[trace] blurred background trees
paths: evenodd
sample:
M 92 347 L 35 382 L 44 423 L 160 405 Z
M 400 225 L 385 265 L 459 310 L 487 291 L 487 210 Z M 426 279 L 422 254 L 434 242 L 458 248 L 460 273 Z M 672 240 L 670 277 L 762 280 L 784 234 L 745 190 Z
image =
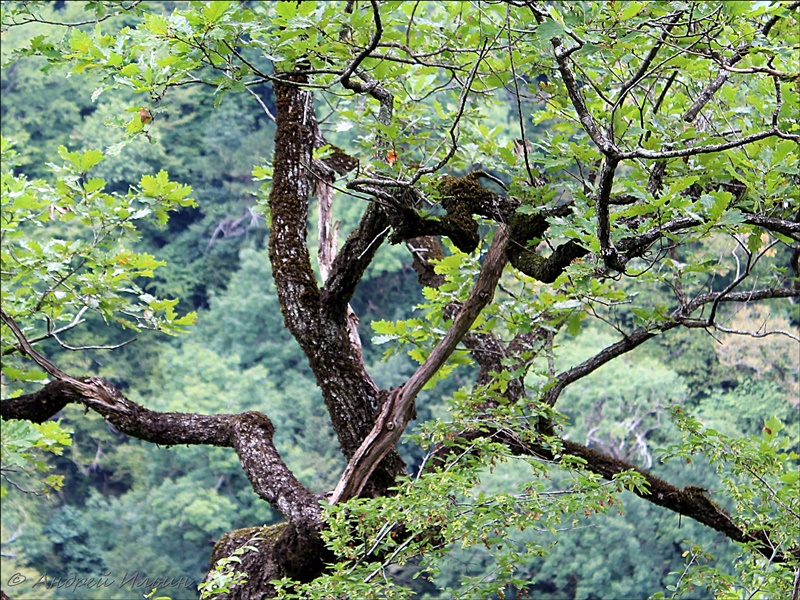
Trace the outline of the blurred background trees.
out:
M 167 262 L 147 279 L 135 278 L 143 293 L 179 299 L 178 313 L 198 312 L 197 323 L 187 335 L 169 338 L 142 330 L 136 342 L 112 351 L 90 350 L 77 354 L 50 340 L 44 345 L 53 361 L 64 369 L 107 377 L 134 400 L 154 410 L 207 413 L 263 410 L 277 424 L 275 444 L 297 477 L 317 493 L 332 489 L 345 464 L 306 359 L 284 326 L 265 249 L 270 217 L 263 211 L 263 190 L 251 171 L 271 157 L 274 124 L 249 94 L 227 95 L 217 108 L 213 98 L 193 87 L 174 87 L 148 135 L 131 138 L 115 125 L 130 117 L 128 109 L 139 100 L 122 88 L 110 88 L 95 96 L 97 78 L 72 76 L 38 55 L 10 61 L 10 53 L 39 35 L 64 36 L 64 30 L 42 22 L 3 30 L 2 135 L 16 140 L 19 157 L 13 172 L 33 180 L 51 178 L 49 163 L 61 164 L 58 145 L 72 151 L 105 150 L 106 157 L 91 174 L 106 181 L 105 191 L 124 194 L 145 175 L 167 170 L 171 181 L 189 185 L 197 206 L 178 206 L 166 225 L 142 221 L 132 248 Z M 24 572 L 28 582 L 8 592 L 24 598 L 87 598 L 87 592 L 30 587 L 43 573 L 52 578 L 128 572 L 202 580 L 213 542 L 230 529 L 279 521 L 278 515 L 254 493 L 230 450 L 200 447 L 162 449 L 119 434 L 100 417 L 71 406 L 62 413 L 61 427 L 72 432 L 72 443 L 47 460 L 54 474 L 63 476 L 63 488 L 36 498 L 12 488 L 4 498 L 2 573 Z M 716 493 L 726 489 L 719 471 L 698 459 L 689 473 L 666 449 L 680 437 L 670 413 L 678 405 L 715 431 L 733 438 L 761 437 L 771 416 L 785 423 L 790 446 L 797 450 L 798 342 L 786 336 L 748 337 L 677 330 L 660 336 L 640 353 L 628 355 L 566 389 L 559 405 L 569 420 L 563 436 L 634 463 L 678 485 L 695 485 Z M 576 514 L 559 533 L 533 529 L 517 533 L 519 545 L 535 539 L 549 552 L 518 567 L 518 577 L 529 583 L 507 589 L 510 598 L 520 589 L 539 599 L 646 597 L 676 583 L 695 546 L 716 556 L 709 563 L 730 574 L 739 548 L 718 534 L 624 493 L 624 505 L 606 515 Z M 360 318 L 365 359 L 378 384 L 387 388 L 405 380 L 417 364 L 402 351 L 383 362 L 385 346 L 372 340 L 371 321 L 409 319 L 420 314 L 410 308 L 426 301 L 418 287 L 410 256 L 394 246 L 382 248 L 351 302 Z M 651 319 L 670 292 L 665 277 L 641 286 L 622 280 L 616 285 L 652 313 L 616 307 L 591 323 L 561 329 L 554 338 L 558 370 L 577 364 L 614 341 L 615 326 Z M 497 145 L 496 156 L 522 166 L 510 155 L 512 142 L 494 134 L 519 120 L 518 108 L 509 94 L 463 123 L 473 133 L 455 167 L 489 166 L 482 144 Z M 725 309 L 723 322 L 730 331 L 798 331 L 798 305 L 783 301 Z M 438 590 L 457 586 L 464 575 L 481 578 L 491 571 L 489 554 L 479 545 L 450 552 L 433 585 L 397 572 L 422 597 L 437 597 Z M 527 123 L 530 139 L 545 131 L 555 151 L 546 157 L 537 147 L 537 169 L 575 171 L 574 165 L 594 160 L 544 119 Z M 417 401 L 420 420 L 445 416 L 452 393 L 475 382 L 476 369 L 464 366 Z M 114 346 L 131 338 L 130 332 L 88 316 L 89 325 L 64 334 L 72 346 Z M 731 239 L 707 238 L 684 247 L 686 271 L 735 251 Z M 528 473 L 508 462 L 481 481 L 485 491 L 514 489 L 529 479 Z M 48 19 L 70 22 L 85 19 L 83 3 L 54 2 L 38 8 Z M 334 144 L 346 139 L 348 111 L 365 110 L 356 100 L 339 106 L 336 129 L 326 133 Z M 353 229 L 363 208 L 349 197 L 336 205 L 342 231 Z M 529 82 L 528 110 L 549 97 L 547 76 Z M 440 106 L 421 104 L 431 116 L 426 131 L 445 121 Z M 401 448 L 410 466 L 420 465 L 421 451 L 410 444 Z M 130 590 L 100 590 L 95 598 L 128 598 Z M 136 20 L 124 13 L 103 25 L 119 28 Z M 161 2 L 147 10 L 168 15 L 175 3 Z M 175 598 L 197 598 L 195 590 L 167 590 Z M 735 275 L 721 267 L 712 273 L 726 282 Z M 562 475 L 555 471 L 548 489 L 559 490 Z M 372 143 L 366 137 L 349 141 L 356 147 Z M 797 173 L 797 156 L 783 172 Z M 709 591 L 694 589 L 692 597 L 708 597 Z M 780 255 L 775 264 L 789 265 L 789 256 Z M 3 397 L 12 388 L 4 377 Z M 699 286 L 708 273 L 698 271 Z M 267 89 L 258 94 L 271 102 Z

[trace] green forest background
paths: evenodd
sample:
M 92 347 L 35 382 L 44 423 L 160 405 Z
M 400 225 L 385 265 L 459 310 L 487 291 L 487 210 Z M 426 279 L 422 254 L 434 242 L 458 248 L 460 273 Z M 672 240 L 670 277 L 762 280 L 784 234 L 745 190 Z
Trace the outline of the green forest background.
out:
M 159 411 L 228 412 L 262 409 L 278 424 L 275 445 L 300 480 L 318 492 L 332 489 L 344 465 L 323 404 L 301 351 L 284 327 L 271 279 L 265 246 L 269 226 L 257 207 L 262 191 L 251 170 L 271 157 L 274 125 L 251 95 L 228 95 L 217 109 L 210 94 L 184 88 L 172 90 L 172 101 L 146 139 L 141 136 L 95 168 L 108 183 L 107 190 L 124 192 L 143 175 L 168 170 L 171 180 L 191 185 L 198 207 L 181 209 L 165 227 L 144 227 L 137 248 L 169 263 L 142 287 L 160 296 L 180 298 L 179 312 L 198 311 L 198 321 L 189 334 L 172 338 L 143 330 L 136 341 L 114 351 L 70 352 L 49 341 L 45 352 L 67 371 L 105 376 L 135 401 Z M 73 432 L 73 443 L 53 464 L 66 479 L 62 491 L 45 498 L 13 491 L 4 498 L 2 524 L 2 573 L 23 573 L 28 582 L 13 591 L 25 598 L 138 598 L 151 589 L 49 589 L 31 584 L 46 578 L 139 576 L 203 579 L 214 540 L 231 529 L 279 521 L 279 516 L 254 494 L 232 450 L 206 447 L 159 448 L 117 433 L 97 415 L 72 406 L 63 413 L 62 424 Z M 678 460 L 662 463 L 661 452 L 674 433 L 668 411 L 675 403 L 692 410 L 709 427 L 736 436 L 759 435 L 768 416 L 781 419 L 797 437 L 798 361 L 796 344 L 786 338 L 744 339 L 675 330 L 653 341 L 640 353 L 616 361 L 567 389 L 561 402 L 572 422 L 569 437 L 645 467 L 679 485 L 697 485 L 713 491 L 721 486 L 713 468 L 695 464 L 689 473 Z M 554 544 L 547 556 L 521 568 L 521 577 L 535 583 L 536 599 L 644 598 L 661 590 L 681 574 L 691 543 L 714 555 L 713 564 L 730 569 L 739 549 L 713 531 L 626 494 L 623 517 L 576 515 L 577 524 L 555 537 L 548 531 L 527 531 L 520 535 Z M 15 62 L 2 70 L 2 136 L 16 140 L 22 163 L 18 170 L 31 178 L 47 178 L 59 144 L 71 150 L 107 149 L 124 140 L 124 132 L 105 125 L 120 118 L 132 99 L 116 91 L 94 98 L 91 77 L 69 77 L 60 69 L 42 73 L 45 61 L 31 58 Z M 373 263 L 352 304 L 360 318 L 365 357 L 378 384 L 386 388 L 409 377 L 417 364 L 403 353 L 383 361 L 385 347 L 371 342 L 373 320 L 410 318 L 423 298 L 405 248 L 386 245 Z M 578 363 L 614 340 L 611 332 L 590 324 L 577 335 L 559 334 L 562 361 Z M 798 329 L 797 304 L 787 313 L 786 304 L 739 311 L 729 317 L 738 329 L 756 329 L 769 312 L 776 328 Z M 420 420 L 444 413 L 444 400 L 475 377 L 463 368 L 418 399 Z M 92 322 L 65 335 L 69 345 L 115 345 L 130 339 L 132 333 Z M 474 547 L 467 552 L 454 549 L 438 585 L 455 585 L 460 576 L 482 574 L 486 558 Z M 483 481 L 487 490 L 512 487 L 526 474 L 506 462 Z M 53 31 L 44 24 L 3 32 L 3 57 L 30 37 Z M 335 205 L 342 232 L 351 230 L 363 207 L 343 197 Z M 490 128 L 516 122 L 516 108 L 511 101 L 484 124 Z M 55 2 L 61 19 L 80 18 L 79 6 Z M 419 579 L 411 583 L 422 597 L 439 597 L 431 584 Z M 695 250 L 714 256 L 726 250 L 710 239 Z M 196 589 L 163 589 L 174 598 L 197 598 Z M 406 447 L 403 455 L 413 470 L 422 460 Z M 270 106 L 271 92 L 267 86 L 256 91 Z M 653 306 L 665 290 L 651 289 Z M 411 582 L 413 567 L 397 574 Z M 326 132 L 334 143 L 346 133 Z

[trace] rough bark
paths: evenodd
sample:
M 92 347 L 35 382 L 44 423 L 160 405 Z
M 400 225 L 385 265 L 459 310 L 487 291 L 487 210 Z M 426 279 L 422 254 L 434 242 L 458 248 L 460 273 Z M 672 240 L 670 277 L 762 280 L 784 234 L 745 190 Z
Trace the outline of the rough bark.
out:
M 258 412 L 250 411 L 235 415 L 226 414 L 206 415 L 187 413 L 164 413 L 150 410 L 130 400 L 108 381 L 97 378 L 82 379 L 85 388 L 77 388 L 72 382 L 54 381 L 34 393 L 0 403 L 0 413 L 4 419 L 23 419 L 40 423 L 54 416 L 69 403 L 81 403 L 100 414 L 120 432 L 162 446 L 185 445 L 207 445 L 232 448 L 238 453 L 243 469 L 257 494 L 274 507 L 289 521 L 304 529 L 318 529 L 321 522 L 319 499 L 300 483 L 286 466 L 272 443 L 274 427 L 267 416 Z M 114 403 L 99 404 L 95 399 L 96 395 L 111 399 Z
M 252 546 L 256 551 L 245 551 L 240 557 L 242 562 L 236 566 L 236 570 L 247 574 L 247 584 L 232 586 L 231 593 L 217 596 L 222 599 L 231 598 L 238 600 L 261 600 L 274 597 L 277 593 L 271 581 L 287 577 L 302 582 L 311 581 L 322 573 L 326 563 L 334 559 L 317 532 L 299 529 L 287 522 L 269 526 L 244 528 L 227 533 L 215 544 L 211 555 L 210 572 L 219 560 L 231 556 L 241 546 Z
M 548 231 L 548 216 L 568 216 L 572 209 L 569 205 L 533 214 L 520 214 L 520 200 L 491 192 L 479 184 L 482 172 L 442 177 L 438 186 L 445 215 L 431 219 L 420 215 L 421 191 L 388 181 L 350 182 L 373 196 L 359 224 L 336 257 L 335 231 L 327 211 L 333 177 L 353 169 L 356 161 L 337 148 L 327 159 L 313 160 L 312 150 L 325 144 L 317 125 L 311 92 L 303 89 L 304 76 L 285 72 L 274 81 L 278 113 L 273 184 L 269 200 L 271 215 L 270 260 L 285 323 L 306 355 L 322 394 L 348 466 L 330 501 L 339 502 L 360 495 L 384 495 L 405 466 L 394 448 L 403 430 L 413 416 L 416 394 L 463 341 L 479 365 L 478 385 L 491 383 L 494 373 L 519 366 L 547 344 L 547 331 L 538 329 L 506 343 L 492 334 L 468 332 L 478 315 L 491 300 L 506 262 L 539 281 L 552 284 L 574 260 L 590 253 L 576 241 L 567 241 L 544 257 L 535 250 Z M 202 444 L 233 448 L 256 492 L 288 519 L 278 526 L 231 531 L 213 548 L 212 565 L 249 541 L 257 549 L 242 556 L 249 582 L 223 597 L 258 599 L 275 595 L 271 580 L 286 576 L 306 582 L 318 576 L 331 558 L 321 540 L 321 499 L 298 482 L 272 445 L 273 423 L 259 412 L 213 416 L 182 413 L 158 413 L 133 403 L 105 379 L 71 377 L 35 353 L 5 314 L 3 320 L 18 337 L 20 349 L 46 368 L 56 379 L 38 392 L 0 403 L 1 416 L 43 422 L 72 402 L 96 411 L 123 433 L 161 445 Z M 480 243 L 477 215 L 501 224 L 468 301 L 447 308 L 455 322 L 429 358 L 405 384 L 394 390 L 379 390 L 364 368 L 349 301 L 381 243 L 407 241 L 421 282 L 435 288 L 444 281 L 431 267 L 431 259 L 443 257 L 437 236 L 448 236 L 463 252 L 473 251 Z M 590 113 L 572 68 L 573 40 L 552 38 L 555 63 L 580 123 L 605 157 L 595 187 L 600 255 L 607 268 L 622 270 L 630 259 L 643 256 L 662 237 L 704 224 L 697 218 L 676 219 L 639 234 L 634 222 L 612 221 L 611 207 L 632 201 L 610 196 L 618 164 L 634 159 L 655 161 L 647 190 L 655 195 L 662 186 L 668 159 L 727 150 L 773 136 L 788 137 L 776 127 L 732 142 L 679 149 L 621 151 L 609 130 Z M 588 447 L 559 439 L 552 443 L 526 442 L 511 431 L 463 431 L 463 438 L 491 435 L 517 453 L 557 460 L 567 454 L 585 459 L 587 469 L 608 479 L 633 468 L 649 482 L 648 490 L 637 493 L 646 500 L 699 521 L 737 541 L 753 542 L 766 557 L 771 555 L 766 534 L 745 532 L 699 488 L 677 488 L 645 471 Z M 556 375 L 542 400 L 552 407 L 565 387 L 669 328 L 713 326 L 713 318 L 692 319 L 692 313 L 705 304 L 798 296 L 796 287 L 737 292 L 726 290 L 680 300 L 680 305 L 664 322 L 631 333 L 583 363 Z M 378 2 L 370 0 L 375 27 L 369 43 L 343 68 L 337 81 L 350 90 L 379 100 L 381 124 L 390 123 L 394 100 L 390 92 L 360 66 L 378 46 L 383 32 Z M 320 253 L 322 285 L 315 278 L 307 245 L 308 199 L 315 190 L 322 200 Z M 729 78 L 729 69 L 751 51 L 743 45 L 724 61 L 720 75 L 706 87 L 683 117 L 692 123 Z M 745 214 L 745 222 L 800 241 L 800 224 L 791 220 Z M 666 28 L 633 77 L 622 84 L 617 104 L 638 84 L 664 43 Z M 520 376 L 509 384 L 506 394 L 513 402 L 525 396 L 524 380 Z M 628 227 L 627 234 L 612 244 L 611 227 Z M 549 18 L 540 6 L 528 4 L 539 22 Z M 538 434 L 553 434 L 549 424 L 540 420 Z M 762 33 L 766 36 L 778 16 L 766 21 Z M 799 250 L 792 257 L 792 268 L 798 272 Z M 451 128 L 452 146 L 449 156 L 458 148 Z M 462 110 L 470 85 L 459 102 Z
M 375 252 L 369 249 L 357 265 L 344 265 L 344 259 L 332 262 L 327 289 L 321 292 L 312 270 L 306 237 L 311 174 L 309 170 L 315 138 L 316 123 L 311 93 L 294 84 L 275 82 L 275 94 L 278 114 L 273 165 L 274 171 L 269 203 L 273 221 L 269 247 L 274 279 L 285 323 L 303 350 L 322 393 L 343 453 L 350 459 L 372 427 L 380 405 L 381 393 L 364 368 L 359 349 L 352 343 L 348 330 L 346 306 L 358 280 Z M 376 469 L 373 487 L 367 489 L 370 494 L 382 494 L 406 466 L 393 449 Z M 375 229 L 380 223 L 380 216 L 373 212 L 361 222 L 365 230 Z M 304 81 L 300 76 L 286 75 L 285 79 L 300 84 Z M 352 257 L 352 247 L 359 243 L 351 243 L 341 255 Z

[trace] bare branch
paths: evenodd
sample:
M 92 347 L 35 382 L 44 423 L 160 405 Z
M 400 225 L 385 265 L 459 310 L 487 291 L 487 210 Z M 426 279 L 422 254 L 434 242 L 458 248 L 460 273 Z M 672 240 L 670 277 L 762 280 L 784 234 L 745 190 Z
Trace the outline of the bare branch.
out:
M 35 350 L 26 338 L 14 319 L 0 308 L 0 317 L 5 324 L 9 327 L 16 338 L 22 351 L 48 373 L 57 379 L 68 383 L 85 393 L 94 391 L 94 386 L 84 381 L 80 381 L 72 377 L 58 367 Z M 96 401 L 107 400 L 103 396 L 93 398 Z
M 560 37 L 554 37 L 551 41 L 554 48 L 559 70 L 571 101 L 578 115 L 580 122 L 598 148 L 608 157 L 619 155 L 620 151 L 598 124 L 590 112 L 581 94 L 579 86 L 569 66 L 569 57 L 570 53 L 563 45 Z
M 767 74 L 780 80 L 793 81 L 800 79 L 800 73 L 793 73 L 783 72 L 770 67 L 759 67 L 737 68 L 728 66 L 724 63 L 719 66 L 721 68 L 732 73 L 745 74 L 753 74 L 760 73 Z
M 129 5 L 119 4 L 119 10 L 110 12 L 102 17 L 99 17 L 94 19 L 76 22 L 67 22 L 53 21 L 41 18 L 31 13 L 28 13 L 29 16 L 19 21 L 16 21 L 3 23 L 3 31 L 7 30 L 13 27 L 34 23 L 38 23 L 58 26 L 70 28 L 99 23 L 123 13 L 131 11 L 144 0 L 136 0 Z
M 679 231 L 701 225 L 704 221 L 691 217 L 679 217 L 633 237 L 622 240 L 619 244 L 619 249 L 627 254 L 628 258 L 639 255 L 654 242 L 667 233 Z M 800 242 L 800 223 L 792 221 L 759 215 L 744 214 L 744 223 L 758 226 L 771 231 L 782 234 Z
M 271 112 L 263 101 L 250 87 L 246 87 L 246 89 L 257 101 L 268 118 L 274 122 L 276 122 L 276 118 Z
M 52 330 L 50 321 L 48 318 L 47 326 L 48 330 L 46 334 L 26 340 L 32 346 L 41 341 L 54 337 L 59 334 L 68 331 L 85 322 L 83 315 L 89 310 L 88 306 L 83 306 L 78 312 L 71 322 L 59 328 Z M 3 351 L 2 355 L 5 356 L 19 351 L 18 346 L 13 346 Z
M 747 145 L 757 141 L 771 137 L 778 137 L 800 142 L 800 136 L 784 132 L 775 128 L 752 134 L 740 139 L 722 143 L 690 147 L 678 150 L 654 151 L 639 148 L 626 152 L 622 152 L 617 156 L 618 160 L 625 160 L 639 158 L 659 160 L 719 152 Z
M 782 330 L 748 331 L 730 328 L 725 327 L 715 322 L 714 327 L 721 332 L 726 333 L 751 337 L 756 338 L 762 338 L 775 335 L 781 335 L 787 337 L 792 340 L 800 343 L 800 337 L 788 331 Z
M 72 346 L 65 343 L 53 332 L 50 336 L 63 348 L 72 351 L 99 350 L 115 350 L 125 346 L 136 341 L 138 338 L 131 338 L 118 344 L 112 345 L 92 345 Z
M 350 461 L 330 500 L 331 504 L 347 500 L 358 495 L 377 464 L 396 444 L 415 411 L 413 405 L 418 393 L 448 359 L 483 309 L 491 300 L 506 262 L 505 248 L 509 235 L 507 226 L 501 225 L 497 230 L 480 272 L 467 300 L 462 307 L 444 338 L 438 343 L 426 360 L 403 386 L 392 391 L 385 403 L 371 431 Z
M 659 334 L 680 326 L 692 326 L 689 315 L 702 306 L 709 303 L 732 302 L 747 302 L 772 298 L 800 297 L 800 290 L 788 288 L 768 288 L 744 292 L 732 292 L 727 289 L 720 292 L 712 292 L 698 295 L 691 301 L 675 310 L 664 320 L 649 327 L 639 329 L 629 334 L 623 339 L 605 348 L 593 357 L 574 367 L 559 374 L 545 394 L 542 401 L 551 406 L 555 404 L 562 391 L 570 384 L 588 375 L 615 358 L 629 352 Z M 711 324 L 705 320 L 693 326 L 707 327 Z
M 252 411 L 234 415 L 229 414 L 205 415 L 186 413 L 165 413 L 149 410 L 123 396 L 115 386 L 103 379 L 89 378 L 75 386 L 76 379 L 52 382 L 37 392 L 6 401 L 0 402 L 0 413 L 4 419 L 21 419 L 42 422 L 52 417 L 69 403 L 82 403 L 100 414 L 120 431 L 132 437 L 163 446 L 184 445 L 210 445 L 235 449 L 256 493 L 293 523 L 307 527 L 318 528 L 321 524 L 321 512 L 317 498 L 297 480 L 282 460 L 272 442 L 274 427 L 265 415 Z M 98 396 L 110 397 L 113 401 L 100 405 L 93 400 Z

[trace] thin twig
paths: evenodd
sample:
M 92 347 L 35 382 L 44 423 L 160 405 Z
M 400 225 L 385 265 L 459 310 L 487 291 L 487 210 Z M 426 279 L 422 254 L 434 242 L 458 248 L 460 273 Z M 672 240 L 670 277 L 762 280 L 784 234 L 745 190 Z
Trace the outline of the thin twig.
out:
M 118 12 L 112 12 L 104 16 L 89 20 L 77 22 L 69 22 L 67 23 L 39 18 L 31 13 L 28 13 L 30 17 L 18 22 L 6 23 L 3 24 L 3 30 L 7 30 L 13 27 L 24 25 L 31 23 L 38 23 L 65 27 L 70 28 L 99 23 L 123 13 L 134 9 L 137 5 L 141 4 L 143 0 L 136 0 L 130 6 L 121 5 Z
M 65 343 L 53 332 L 51 335 L 62 348 L 72 351 L 95 350 L 115 350 L 127 345 L 138 340 L 134 337 L 115 345 L 104 345 L 76 346 L 71 346 Z
M 530 185 L 533 186 L 536 182 L 530 165 L 528 147 L 523 117 L 520 93 L 518 85 L 515 65 L 513 57 L 513 50 L 511 42 L 510 23 L 510 5 L 506 12 L 508 51 L 509 58 L 512 74 L 512 79 L 514 86 L 520 132 L 521 136 L 524 161 Z
M 246 87 L 246 89 L 257 101 L 260 105 L 267 116 L 270 119 L 274 122 L 276 122 L 276 118 L 269 110 L 265 104 L 262 100 L 250 87 Z
M 458 105 L 457 112 L 449 131 L 449 135 L 451 142 L 451 147 L 446 156 L 441 159 L 434 167 L 425 167 L 418 170 L 412 178 L 408 185 L 414 185 L 424 175 L 436 172 L 444 166 L 455 154 L 458 148 L 458 137 L 456 133 L 459 123 L 465 109 L 467 100 L 469 96 L 478 68 L 484 57 L 488 40 L 485 39 L 476 61 L 461 92 Z

